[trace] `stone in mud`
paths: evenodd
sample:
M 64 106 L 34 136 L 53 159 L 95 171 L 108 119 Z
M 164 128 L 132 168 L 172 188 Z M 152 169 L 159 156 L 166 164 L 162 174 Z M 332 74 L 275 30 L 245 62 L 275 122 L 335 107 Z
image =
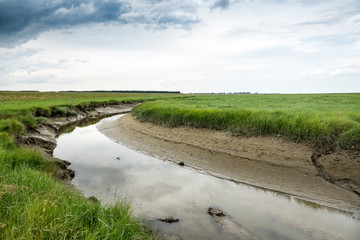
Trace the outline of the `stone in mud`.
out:
M 61 169 L 66 170 L 71 163 L 67 161 L 58 159 L 55 159 L 54 163 Z
M 207 208 L 207 212 L 212 218 L 223 230 L 223 231 L 232 236 L 236 239 L 259 240 L 258 239 L 254 234 L 250 232 L 245 228 L 241 225 L 232 221 L 233 220 L 229 219 L 223 211 L 219 209 L 211 207 Z
M 178 163 L 178 165 L 183 166 L 185 165 L 185 163 L 181 161 L 181 162 Z
M 96 203 L 100 201 L 94 196 L 91 196 L 88 198 L 90 202 Z
M 207 209 L 207 213 L 212 216 L 223 217 L 227 215 L 221 210 L 216 208 L 210 207 Z
M 160 217 L 156 220 L 163 222 L 170 223 L 178 222 L 179 220 L 178 218 L 170 217 Z
M 75 171 L 74 171 L 71 169 L 61 169 L 57 172 L 57 176 L 59 180 L 67 181 L 71 181 L 75 176 Z

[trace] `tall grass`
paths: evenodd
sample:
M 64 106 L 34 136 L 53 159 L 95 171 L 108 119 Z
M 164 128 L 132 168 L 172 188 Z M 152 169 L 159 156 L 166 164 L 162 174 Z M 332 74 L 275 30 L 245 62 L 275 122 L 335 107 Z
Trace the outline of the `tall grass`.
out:
M 360 94 L 338 94 L 316 95 L 306 94 L 303 95 L 200 95 L 189 98 L 162 100 L 145 103 L 135 108 L 132 113 L 140 120 L 171 126 L 187 126 L 231 131 L 234 135 L 273 135 L 289 139 L 293 141 L 306 143 L 317 147 L 328 148 L 360 149 L 360 136 L 359 132 L 360 126 Z
M 72 189 L 54 180 L 49 170 L 52 165 L 36 150 L 20 148 L 7 133 L 0 133 L 0 239 L 150 239 L 155 237 L 150 232 L 142 230 L 139 220 L 132 217 L 129 203 L 119 202 L 114 206 L 104 206 L 97 202 L 91 202 Z

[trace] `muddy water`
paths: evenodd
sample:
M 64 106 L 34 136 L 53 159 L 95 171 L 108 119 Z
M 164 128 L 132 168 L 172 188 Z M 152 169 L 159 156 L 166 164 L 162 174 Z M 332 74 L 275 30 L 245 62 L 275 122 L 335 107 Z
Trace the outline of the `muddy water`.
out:
M 136 214 L 142 216 L 152 228 L 157 230 L 164 236 L 169 238 L 173 237 L 183 239 L 355 239 L 359 239 L 360 233 L 360 221 L 358 216 L 324 207 L 314 203 L 299 200 L 294 197 L 276 193 L 216 178 L 191 169 L 144 155 L 112 141 L 98 131 L 95 124 L 87 127 L 78 127 L 70 133 L 60 135 L 57 141 L 57 147 L 54 152 L 54 156 L 72 162 L 71 168 L 77 172 L 73 182 L 87 196 L 95 196 L 105 203 L 113 203 L 119 199 L 124 199 L 130 201 Z M 215 207 L 224 211 L 228 216 L 215 219 L 207 213 L 207 207 Z M 167 223 L 156 221 L 158 217 L 171 217 L 181 220 L 175 223 Z M 98 122 L 112 121 L 120 116 L 115 116 Z

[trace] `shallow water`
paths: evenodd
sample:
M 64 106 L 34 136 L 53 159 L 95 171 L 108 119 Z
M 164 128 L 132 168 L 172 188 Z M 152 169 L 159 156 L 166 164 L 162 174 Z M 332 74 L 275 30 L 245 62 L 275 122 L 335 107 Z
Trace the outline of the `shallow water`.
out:
M 95 124 L 84 127 L 77 127 L 74 131 L 60 135 L 57 140 L 57 146 L 54 152 L 54 157 L 72 162 L 71 168 L 77 173 L 72 182 L 87 196 L 95 196 L 105 203 L 113 203 L 119 199 L 125 199 L 130 201 L 135 213 L 142 216 L 153 229 L 157 229 L 162 235 L 179 237 L 185 239 L 248 239 L 250 235 L 254 239 L 351 239 L 358 240 L 360 235 L 360 221 L 350 214 L 321 206 L 314 203 L 302 201 L 293 197 L 244 185 L 216 178 L 191 169 L 150 157 L 114 142 L 99 132 Z M 215 207 L 224 211 L 227 215 L 224 226 L 219 225 L 207 212 L 207 207 Z M 176 223 L 164 223 L 155 220 L 162 216 L 170 216 L 181 220 Z M 121 116 L 114 116 L 100 121 L 98 125 L 105 121 L 112 121 Z

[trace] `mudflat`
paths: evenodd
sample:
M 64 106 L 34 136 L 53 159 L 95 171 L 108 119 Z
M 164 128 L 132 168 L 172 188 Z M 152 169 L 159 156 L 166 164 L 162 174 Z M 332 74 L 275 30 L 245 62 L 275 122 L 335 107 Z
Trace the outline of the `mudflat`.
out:
M 276 137 L 243 137 L 233 136 L 230 132 L 183 127 L 170 128 L 149 123 L 140 122 L 130 114 L 112 122 L 106 122 L 98 126 L 99 130 L 115 142 L 119 142 L 131 148 L 141 151 L 146 154 L 165 160 L 177 163 L 184 162 L 186 167 L 193 168 L 214 176 L 283 193 L 302 200 L 318 203 L 325 206 L 352 212 L 360 212 L 360 151 L 343 150 L 332 153 L 322 153 L 307 145 L 295 143 Z

